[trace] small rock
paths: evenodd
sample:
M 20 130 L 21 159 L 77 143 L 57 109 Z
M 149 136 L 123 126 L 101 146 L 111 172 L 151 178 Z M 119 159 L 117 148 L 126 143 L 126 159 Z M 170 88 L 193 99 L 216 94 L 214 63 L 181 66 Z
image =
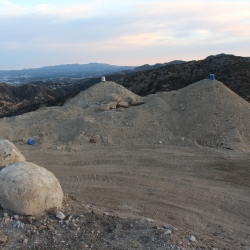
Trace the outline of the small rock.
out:
M 0 234 L 0 243 L 6 243 L 8 239 L 8 238 L 5 234 L 1 233 Z
M 117 102 L 111 102 L 110 104 L 109 102 L 110 109 L 116 109 L 117 105 Z
M 28 239 L 24 239 L 23 242 L 24 245 L 27 245 L 28 243 Z
M 15 224 L 14 222 L 13 227 L 19 228 L 21 226 L 21 222 L 17 220 L 16 222 L 15 220 Z
M 62 212 L 57 212 L 56 217 L 57 219 L 62 220 L 66 217 Z
M 120 107 L 115 111 L 120 112 L 124 112 L 125 110 L 125 108 L 121 107 Z
M 192 234 L 189 238 L 190 241 L 192 242 L 196 242 L 196 239 Z
M 90 139 L 90 143 L 96 143 L 96 140 L 92 138 Z
M 19 215 L 14 215 L 14 217 L 17 221 L 19 219 Z
M 133 96 L 129 96 L 124 100 L 129 103 L 136 102 L 136 98 Z
M 53 226 L 47 225 L 47 228 L 52 232 L 56 231 L 55 230 L 55 228 Z
M 162 141 L 157 142 L 160 144 L 162 144 Z
M 136 106 L 144 104 L 146 102 L 140 101 L 133 101 L 135 102 L 131 102 L 132 107 L 133 106 Z
M 154 222 L 155 220 L 150 218 L 146 218 L 144 219 L 150 222 Z
M 5 217 L 4 220 L 4 224 L 5 224 L 9 223 L 10 219 L 10 217 Z
M 40 221 L 37 220 L 35 223 L 35 225 L 38 229 L 39 228 L 41 224 Z
M 71 230 L 76 231 L 78 227 L 78 225 L 77 225 L 73 222 L 71 222 L 69 226 Z
M 119 107 L 128 108 L 129 107 L 129 103 L 124 101 L 120 101 L 122 102 L 119 102 L 117 106 Z
M 168 235 L 170 236 L 172 232 L 172 231 L 168 229 L 168 230 L 163 234 Z

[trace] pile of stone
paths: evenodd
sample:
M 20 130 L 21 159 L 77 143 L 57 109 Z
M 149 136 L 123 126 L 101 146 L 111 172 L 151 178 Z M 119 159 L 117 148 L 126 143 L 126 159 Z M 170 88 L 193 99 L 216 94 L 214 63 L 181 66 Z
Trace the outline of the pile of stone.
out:
M 17 148 L 12 143 L 7 140 L 0 140 L 0 169 L 1 167 L 0 176 L 0 203 L 4 210 L 12 212 L 16 214 L 25 215 L 36 215 L 52 208 L 57 208 L 61 207 L 63 196 L 62 189 L 59 182 L 52 172 L 50 172 L 44 168 L 30 162 L 26 162 L 25 158 Z
M 129 108 L 129 106 L 137 106 L 145 103 L 143 101 L 139 101 L 133 96 L 127 96 L 124 100 L 119 94 L 113 93 L 111 93 L 105 101 L 100 105 L 99 109 L 102 111 L 107 111 L 111 109 L 117 109 L 117 111 L 122 112 L 127 108 Z

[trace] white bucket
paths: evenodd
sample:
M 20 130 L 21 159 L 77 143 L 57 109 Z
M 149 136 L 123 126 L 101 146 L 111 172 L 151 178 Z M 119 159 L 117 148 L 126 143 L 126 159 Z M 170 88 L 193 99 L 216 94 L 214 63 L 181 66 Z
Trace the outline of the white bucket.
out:
M 103 76 L 102 78 L 101 76 L 101 81 L 103 82 L 107 81 L 105 79 L 105 76 Z

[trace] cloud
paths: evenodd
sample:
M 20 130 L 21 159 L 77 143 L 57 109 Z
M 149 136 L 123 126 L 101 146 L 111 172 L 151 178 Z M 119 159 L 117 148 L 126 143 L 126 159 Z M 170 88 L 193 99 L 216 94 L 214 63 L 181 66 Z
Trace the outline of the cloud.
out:
M 41 62 L 45 62 L 45 57 L 54 61 L 56 57 L 66 63 L 81 58 L 81 62 L 98 61 L 98 57 L 104 62 L 117 61 L 116 57 L 125 62 L 129 57 L 133 66 L 132 58 L 136 61 L 148 60 L 143 63 L 150 63 L 173 53 L 177 54 L 185 48 L 199 48 L 200 54 L 202 49 L 209 55 L 207 48 L 211 48 L 211 53 L 224 46 L 228 48 L 232 45 L 231 52 L 236 51 L 237 44 L 241 46 L 250 41 L 250 2 L 241 0 L 237 1 L 175 0 L 154 0 L 121 1 L 109 0 L 89 0 L 76 2 L 72 0 L 70 5 L 61 0 L 59 5 L 52 1 L 35 1 L 33 5 L 23 5 L 5 0 L 0 0 L 0 23 L 5 25 L 0 25 L 0 50 L 11 55 L 14 51 L 21 56 L 26 53 L 27 60 L 36 54 Z M 241 50 L 247 52 L 246 48 L 241 47 Z M 5 63 L 0 61 L 0 68 Z M 191 56 L 195 54 L 193 50 Z

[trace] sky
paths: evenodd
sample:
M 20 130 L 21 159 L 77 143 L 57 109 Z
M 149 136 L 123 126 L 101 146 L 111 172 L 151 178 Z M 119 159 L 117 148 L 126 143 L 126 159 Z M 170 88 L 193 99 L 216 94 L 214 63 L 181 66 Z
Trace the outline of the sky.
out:
M 168 62 L 174 60 L 199 60 L 211 55 L 223 53 L 241 56 L 250 56 L 250 0 L 226 0 L 222 1 L 210 0 L 84 0 L 7 0 L 0 0 L 0 70 L 31 68 L 53 65 L 78 63 L 83 64 L 95 62 L 117 65 L 137 66 L 145 64 L 151 64 Z

